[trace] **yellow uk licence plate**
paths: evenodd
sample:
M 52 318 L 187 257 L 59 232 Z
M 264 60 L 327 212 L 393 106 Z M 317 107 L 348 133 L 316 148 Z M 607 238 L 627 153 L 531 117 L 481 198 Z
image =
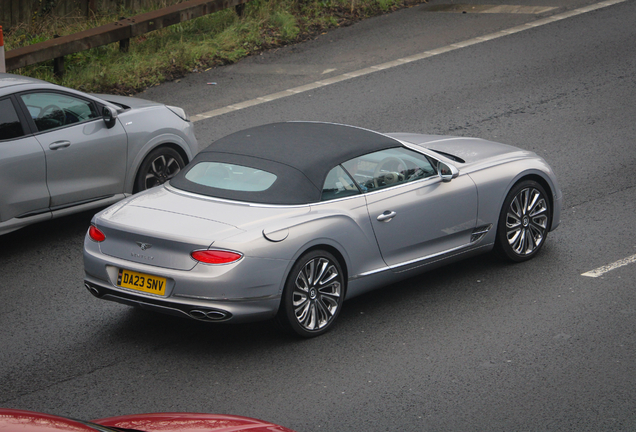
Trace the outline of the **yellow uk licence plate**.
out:
M 140 291 L 150 293 L 161 295 L 165 295 L 166 283 L 167 282 L 166 278 L 154 276 L 122 269 L 119 269 L 117 284 L 122 287 L 128 288 Z

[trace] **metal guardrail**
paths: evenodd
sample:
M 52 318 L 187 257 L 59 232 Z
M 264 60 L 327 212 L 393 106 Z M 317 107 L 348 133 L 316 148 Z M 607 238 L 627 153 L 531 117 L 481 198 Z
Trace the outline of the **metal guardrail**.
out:
M 70 35 L 64 36 L 27 46 L 7 51 L 5 58 L 7 71 L 50 60 L 54 60 L 54 71 L 58 76 L 64 73 L 64 56 L 116 42 L 120 42 L 120 48 L 123 52 L 128 50 L 130 39 L 146 33 L 196 18 L 231 7 L 236 7 L 239 14 L 242 10 L 243 4 L 250 0 L 191 0 L 162 9 L 128 18 L 109 24 Z

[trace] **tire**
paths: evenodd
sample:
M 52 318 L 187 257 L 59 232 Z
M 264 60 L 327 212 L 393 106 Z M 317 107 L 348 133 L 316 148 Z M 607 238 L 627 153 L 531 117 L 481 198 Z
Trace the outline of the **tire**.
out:
M 184 161 L 180 154 L 175 150 L 169 147 L 158 147 L 149 153 L 143 161 L 136 176 L 133 192 L 135 193 L 160 185 L 164 183 L 176 175 L 185 165 Z
M 338 260 L 331 254 L 322 250 L 316 250 L 303 255 L 294 265 L 288 277 L 283 293 L 277 319 L 278 323 L 285 329 L 302 337 L 309 338 L 318 336 L 323 334 L 332 328 L 341 310 L 345 292 L 344 276 Z
M 514 262 L 522 262 L 531 259 L 539 252 L 546 240 L 551 222 L 551 213 L 550 202 L 544 188 L 538 183 L 531 180 L 525 180 L 515 185 L 508 194 L 501 210 L 497 230 L 497 238 L 496 247 L 503 257 Z

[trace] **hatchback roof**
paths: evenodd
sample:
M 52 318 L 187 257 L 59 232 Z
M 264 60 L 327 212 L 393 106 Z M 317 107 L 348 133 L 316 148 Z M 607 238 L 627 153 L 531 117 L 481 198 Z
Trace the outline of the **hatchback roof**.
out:
M 29 77 L 6 73 L 0 73 L 0 88 L 5 87 L 16 85 L 33 84 L 51 84 L 47 82 L 42 80 Z

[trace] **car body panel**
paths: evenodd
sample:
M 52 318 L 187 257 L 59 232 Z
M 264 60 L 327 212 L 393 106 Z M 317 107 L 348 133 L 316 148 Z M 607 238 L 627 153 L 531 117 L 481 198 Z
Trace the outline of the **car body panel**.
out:
M 187 413 L 151 413 L 105 418 L 92 421 L 105 426 L 151 432 L 247 432 L 294 432 L 289 429 L 266 421 L 246 417 L 230 415 Z
M 390 133 L 389 136 L 403 140 L 408 144 L 414 144 L 426 150 L 433 151 L 437 150 L 460 157 L 466 162 L 457 165 L 462 173 L 470 175 L 477 185 L 479 194 L 479 219 L 477 226 L 498 218 L 501 204 L 508 190 L 521 179 L 530 176 L 541 179 L 552 193 L 553 205 L 553 215 L 551 229 L 556 229 L 560 223 L 561 210 L 563 197 L 553 170 L 542 158 L 538 157 L 535 153 L 508 145 L 477 138 L 397 133 Z M 435 156 L 451 163 L 456 163 L 443 155 L 431 153 Z
M 14 218 L 30 213 L 47 213 L 50 219 L 49 205 L 50 197 L 46 182 L 46 166 L 44 152 L 37 139 L 33 136 L 26 136 L 19 139 L 10 141 L 0 141 L 0 181 L 3 191 L 0 195 L 0 228 L 2 223 Z
M 90 94 L 94 97 L 111 103 L 120 105 L 126 108 L 132 108 L 139 109 L 146 108 L 157 107 L 163 106 L 163 104 L 151 101 L 145 99 L 126 96 L 117 95 L 97 94 Z
M 429 178 L 413 183 L 408 183 L 399 187 L 386 189 L 368 194 L 367 201 L 372 225 L 384 259 L 388 266 L 394 266 L 415 260 L 421 257 L 436 254 L 468 244 L 477 218 L 477 190 L 471 178 L 463 174 L 449 183 L 442 182 L 439 177 Z M 391 212 L 397 213 L 394 218 L 384 221 L 377 220 L 382 215 Z
M 130 205 L 119 211 L 116 218 L 129 218 L 141 222 L 136 229 L 135 241 L 131 241 L 130 236 L 120 229 L 116 219 L 100 225 L 100 229 L 108 236 L 109 242 L 100 245 L 101 252 L 107 255 L 127 259 L 134 262 L 149 263 L 161 267 L 183 270 L 190 270 L 198 263 L 188 256 L 193 250 L 206 249 L 218 238 L 222 238 L 241 232 L 236 227 L 206 219 L 181 214 L 181 223 L 172 229 L 170 235 L 166 236 L 160 228 L 166 226 L 166 221 L 174 218 L 174 213 Z
M 122 429 L 143 432 L 284 432 L 294 432 L 289 429 L 269 422 L 252 418 L 232 415 L 196 413 L 157 413 L 126 415 L 93 420 L 89 422 L 85 422 L 64 417 L 25 410 L 7 409 L 0 408 L 0 430 L 10 432 L 93 432 L 107 430 L 115 432 Z
M 119 122 L 109 129 L 101 118 L 94 120 L 36 135 L 45 153 L 47 177 L 46 182 L 51 196 L 50 203 L 51 208 L 71 205 L 75 203 L 123 193 L 126 174 L 127 152 L 127 135 Z M 68 142 L 68 148 L 55 148 L 53 143 Z
M 331 200 L 299 205 L 264 204 L 216 198 L 181 189 L 169 184 L 130 198 L 96 215 L 92 223 L 106 234 L 105 242 L 97 243 L 87 234 L 84 253 L 87 288 L 98 297 L 199 319 L 194 310 L 221 314 L 209 320 L 240 322 L 272 317 L 277 313 L 283 291 L 293 266 L 301 256 L 314 249 L 325 250 L 337 258 L 346 276 L 345 298 L 350 298 L 443 264 L 491 250 L 495 242 L 498 221 L 504 200 L 510 189 L 521 179 L 531 178 L 541 182 L 552 197 L 553 229 L 559 225 L 562 198 L 553 172 L 546 162 L 532 152 L 485 140 L 412 134 L 389 134 L 404 146 L 427 156 L 434 166 L 453 165 L 459 172 L 456 177 L 445 181 L 437 175 Z M 195 264 L 190 268 L 184 265 L 172 269 L 130 256 L 132 251 L 139 250 L 138 242 L 145 242 L 150 229 L 148 243 L 158 242 L 167 250 L 172 243 L 175 260 L 183 259 L 198 247 L 236 251 L 244 255 L 239 261 L 222 265 Z M 121 268 L 167 278 L 171 287 L 162 297 L 121 287 L 117 283 L 117 272 Z M 381 221 L 377 218 L 393 211 L 397 214 Z M 107 245 L 112 237 L 116 246 Z
M 0 101 L 11 100 L 21 123 L 24 135 L 16 138 L 0 138 L 0 166 L 11 168 L 0 173 L 0 178 L 7 187 L 0 192 L 0 235 L 39 221 L 111 204 L 133 193 L 136 176 L 145 157 L 156 148 L 164 146 L 176 150 L 187 164 L 199 150 L 192 125 L 163 104 L 121 96 L 91 95 L 38 80 L 9 74 L 0 74 Z M 38 94 L 72 98 L 83 102 L 100 116 L 93 118 L 80 117 L 71 124 L 66 124 L 46 130 L 38 129 L 36 121 L 38 107 L 27 105 L 30 96 Z M 101 117 L 102 107 L 108 107 L 118 114 L 114 124 L 110 129 Z
M 485 140 L 481 138 L 445 136 L 403 133 L 389 133 L 387 135 L 399 140 L 420 146 L 429 150 L 435 151 L 437 150 L 452 155 L 456 156 L 464 160 L 466 164 L 471 164 L 486 161 L 491 162 L 501 156 L 508 158 L 512 155 L 519 154 L 530 154 L 530 153 L 515 147 L 505 144 Z
M 143 106 L 137 111 L 129 110 L 118 114 L 118 122 L 122 124 L 128 137 L 127 173 L 125 191 L 131 193 L 134 187 L 135 174 L 141 165 L 146 155 L 156 148 L 162 146 L 167 145 L 179 151 L 183 156 L 186 163 L 191 160 L 198 151 L 198 144 L 194 134 L 194 129 L 191 123 L 178 121 L 178 116 L 162 105 L 152 104 Z M 145 121 L 138 120 L 146 117 L 152 119 L 152 127 Z
M 0 409 L 0 431 L 13 432 L 66 432 L 70 431 L 75 432 L 95 432 L 95 429 L 81 422 L 75 420 L 53 415 L 22 410 L 4 409 Z

